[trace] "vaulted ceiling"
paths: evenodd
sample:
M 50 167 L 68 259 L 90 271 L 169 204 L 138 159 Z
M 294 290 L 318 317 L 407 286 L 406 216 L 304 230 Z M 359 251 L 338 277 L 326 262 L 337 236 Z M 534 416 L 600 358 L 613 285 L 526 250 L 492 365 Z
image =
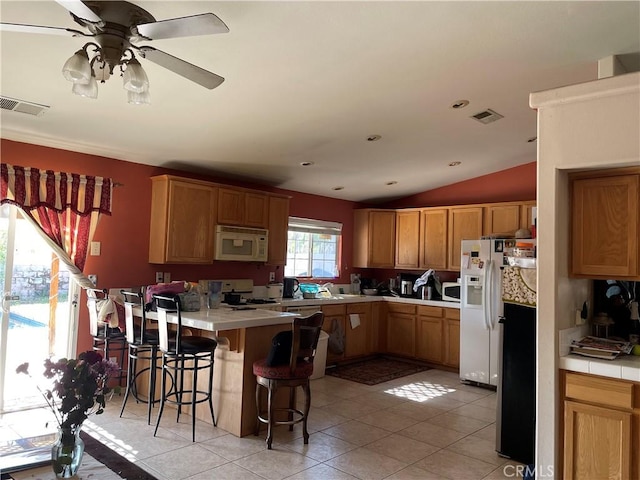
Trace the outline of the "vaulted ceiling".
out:
M 539 2 L 407 2 L 395 1 L 363 2 L 135 1 L 158 20 L 212 12 L 226 23 L 230 33 L 152 41 L 145 43 L 224 77 L 223 84 L 211 91 L 142 58 L 150 82 L 151 106 L 128 105 L 121 79 L 115 75 L 100 86 L 97 100 L 76 96 L 60 72 L 65 61 L 87 41 L 83 38 L 1 31 L 1 96 L 49 106 L 40 117 L 1 109 L 1 137 L 141 163 L 249 180 L 287 189 L 357 201 L 382 201 L 405 196 L 536 160 L 536 150 L 536 113 L 528 106 L 529 92 L 597 79 L 597 60 L 616 54 L 632 69 L 637 67 L 640 44 L 640 3 L 603 1 Z M 50 1 L 0 1 L 1 22 L 83 29 L 60 4 Z M 505 118 L 484 125 L 471 116 L 491 108 Z M 460 100 L 468 100 L 468 106 L 456 110 L 450 106 Z M 376 134 L 380 140 L 367 141 Z

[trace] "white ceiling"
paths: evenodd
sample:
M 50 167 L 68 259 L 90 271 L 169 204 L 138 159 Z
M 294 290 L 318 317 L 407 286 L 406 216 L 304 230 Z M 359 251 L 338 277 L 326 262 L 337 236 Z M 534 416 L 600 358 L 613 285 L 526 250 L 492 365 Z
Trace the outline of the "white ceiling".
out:
M 151 82 L 152 106 L 129 106 L 120 79 L 115 76 L 100 86 L 97 101 L 71 95 L 71 85 L 60 74 L 64 61 L 85 43 L 82 38 L 8 32 L 1 32 L 1 95 L 51 106 L 41 117 L 1 110 L 1 137 L 141 163 L 244 179 L 292 190 L 356 201 L 381 201 L 401 197 L 536 160 L 536 144 L 526 140 L 536 135 L 536 113 L 528 107 L 528 93 L 596 79 L 598 59 L 640 51 L 640 2 L 547 1 L 543 2 L 364 2 L 136 1 L 159 20 L 213 11 L 231 30 L 226 34 L 152 41 L 147 44 L 223 76 L 227 80 L 215 90 L 206 89 L 152 63 L 141 60 Z M 80 28 L 66 10 L 52 0 L 42 1 L 0 1 L 1 22 Z M 505 117 L 486 126 L 468 117 L 490 107 Z M 461 110 L 450 109 L 450 103 L 467 98 L 471 105 Z M 378 142 L 365 141 L 373 133 L 383 136 Z M 300 167 L 302 161 L 316 162 L 310 167 Z M 459 167 L 448 167 L 453 160 L 463 162 Z

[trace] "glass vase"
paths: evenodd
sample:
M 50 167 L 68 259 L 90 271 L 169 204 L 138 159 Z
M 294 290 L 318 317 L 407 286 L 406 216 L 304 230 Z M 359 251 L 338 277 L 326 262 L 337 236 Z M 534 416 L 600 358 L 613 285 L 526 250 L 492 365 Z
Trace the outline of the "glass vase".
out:
M 52 465 L 56 478 L 71 478 L 75 476 L 81 464 L 85 446 L 84 442 L 80 437 L 80 433 L 82 425 L 68 428 L 59 427 L 57 439 L 52 448 Z

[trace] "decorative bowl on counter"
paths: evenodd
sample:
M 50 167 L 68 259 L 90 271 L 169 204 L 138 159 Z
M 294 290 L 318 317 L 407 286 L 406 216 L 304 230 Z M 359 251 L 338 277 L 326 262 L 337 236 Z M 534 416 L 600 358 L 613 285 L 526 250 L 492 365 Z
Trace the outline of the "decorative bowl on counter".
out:
M 362 293 L 367 296 L 373 296 L 377 295 L 378 291 L 377 289 L 373 288 L 364 288 L 366 289 L 362 289 Z

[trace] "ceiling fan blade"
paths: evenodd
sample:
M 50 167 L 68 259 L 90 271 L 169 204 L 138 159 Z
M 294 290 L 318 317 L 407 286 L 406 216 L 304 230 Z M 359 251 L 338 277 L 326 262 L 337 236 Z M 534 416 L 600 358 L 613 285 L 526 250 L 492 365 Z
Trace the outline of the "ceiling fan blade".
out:
M 4 23 L 0 23 L 0 31 L 5 31 L 27 33 L 49 34 L 67 36 L 91 36 L 79 31 L 67 28 L 43 26 L 20 24 Z
M 206 13 L 197 15 L 160 21 L 138 25 L 132 28 L 137 31 L 138 35 L 148 40 L 164 39 L 182 37 L 223 33 L 230 32 L 225 23 L 212 13 Z
M 224 82 L 224 78 L 185 61 L 164 52 L 148 46 L 135 47 L 142 55 L 146 59 L 169 70 L 209 89 L 213 89 Z
M 55 0 L 56 2 L 69 11 L 74 15 L 79 18 L 93 23 L 104 23 L 102 19 L 97 15 L 88 7 L 80 0 Z

